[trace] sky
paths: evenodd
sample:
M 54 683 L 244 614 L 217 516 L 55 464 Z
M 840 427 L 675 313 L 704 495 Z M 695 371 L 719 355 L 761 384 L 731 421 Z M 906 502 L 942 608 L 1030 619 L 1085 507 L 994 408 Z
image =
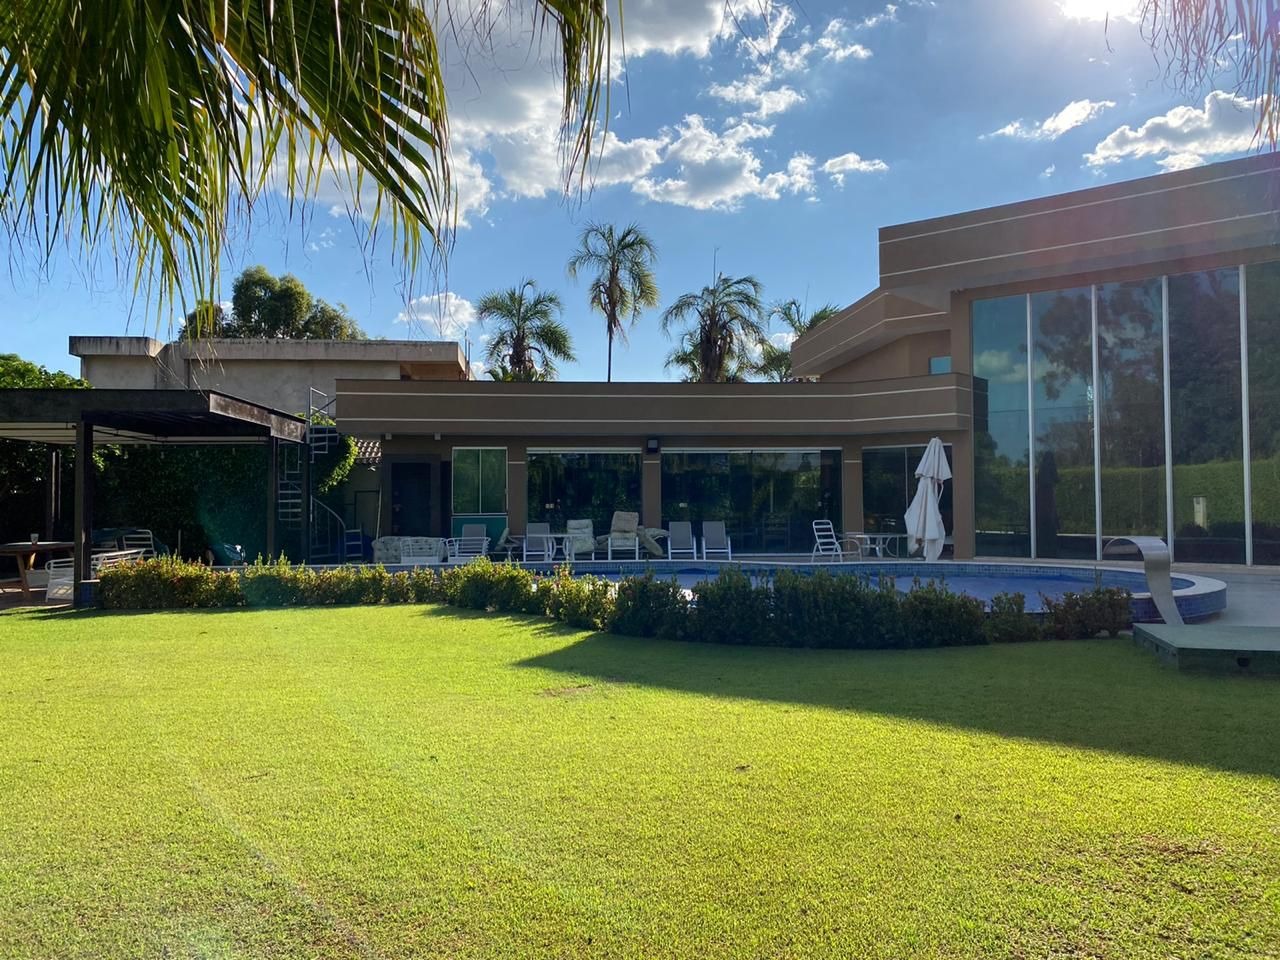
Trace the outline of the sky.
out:
M 298 276 L 317 297 L 346 306 L 369 335 L 394 339 L 458 339 L 481 361 L 486 333 L 472 306 L 485 293 L 530 279 L 560 295 L 578 359 L 559 368 L 562 380 L 604 379 L 606 342 L 603 319 L 588 310 L 584 283 L 571 283 L 564 267 L 586 222 L 641 224 L 660 248 L 656 273 L 664 305 L 711 282 L 716 272 L 759 277 L 769 301 L 797 298 L 812 310 L 826 303 L 844 306 L 876 287 L 876 230 L 881 226 L 1093 186 L 1244 155 L 1255 150 L 1253 103 L 1223 90 L 1181 91 L 1168 82 L 1132 18 L 1136 0 L 929 0 L 823 2 L 811 0 L 625 0 L 621 34 L 615 27 L 608 128 L 585 192 L 565 196 L 556 132 L 561 100 L 554 69 L 521 19 L 500 26 L 486 43 L 445 49 L 459 227 L 445 270 L 408 286 L 385 241 L 362 243 L 363 224 L 337 186 L 326 186 L 304 218 L 267 210 L 236 230 L 225 260 L 225 294 L 235 273 L 253 263 Z M 44 266 L 26 250 L 9 249 L 0 283 L 0 350 L 77 374 L 66 340 L 71 335 L 149 335 L 167 339 L 174 330 L 107 266 L 88 271 L 74 250 Z M 658 329 L 659 310 L 644 314 L 614 358 L 615 380 L 673 380 L 663 362 L 672 344 Z

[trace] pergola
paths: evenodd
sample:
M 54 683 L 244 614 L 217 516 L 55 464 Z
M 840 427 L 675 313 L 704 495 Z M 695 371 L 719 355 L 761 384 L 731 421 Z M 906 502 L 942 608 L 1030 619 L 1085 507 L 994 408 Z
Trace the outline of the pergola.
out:
M 74 510 L 75 596 L 79 601 L 82 581 L 90 579 L 93 515 L 92 447 L 96 444 L 232 444 L 265 443 L 269 449 L 266 494 L 268 555 L 276 555 L 277 496 L 280 442 L 306 443 L 307 421 L 243 399 L 212 391 L 154 389 L 0 389 L 0 438 L 43 443 L 55 448 L 74 445 L 76 450 Z M 303 496 L 303 557 L 308 553 L 310 498 Z M 46 505 L 48 525 L 56 499 L 55 470 L 51 470 Z M 309 456 L 301 456 L 303 489 L 309 489 Z

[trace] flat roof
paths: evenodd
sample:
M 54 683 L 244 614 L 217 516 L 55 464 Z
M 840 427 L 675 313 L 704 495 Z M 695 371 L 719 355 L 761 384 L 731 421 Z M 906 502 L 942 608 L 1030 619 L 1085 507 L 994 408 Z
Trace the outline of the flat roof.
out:
M 132 356 L 157 357 L 162 350 L 171 350 L 181 357 L 211 362 L 222 361 L 309 361 L 443 363 L 465 369 L 465 357 L 457 341 L 401 340 L 312 340 L 269 338 L 260 339 L 220 338 L 180 340 L 165 344 L 149 337 L 113 336 L 71 336 L 68 343 L 68 353 L 78 357 L 121 357 Z
M 135 389 L 58 389 L 0 389 L 0 438 L 64 445 L 74 443 L 77 423 L 93 424 L 95 443 L 237 443 L 260 442 L 272 437 L 292 442 L 303 442 L 307 423 L 302 419 L 240 398 L 213 391 Z

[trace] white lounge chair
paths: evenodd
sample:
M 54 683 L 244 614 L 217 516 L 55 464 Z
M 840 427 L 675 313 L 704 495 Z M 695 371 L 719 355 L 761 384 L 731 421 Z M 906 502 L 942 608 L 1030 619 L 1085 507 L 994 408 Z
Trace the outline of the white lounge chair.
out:
M 47 581 L 45 585 L 45 601 L 74 601 L 74 579 L 75 575 L 74 558 L 55 558 L 46 563 Z M 128 562 L 134 562 L 144 559 L 145 552 L 144 548 L 131 548 L 122 550 L 101 550 L 92 552 L 90 564 L 91 577 L 97 578 L 102 570 Z
M 697 550 L 695 541 L 693 536 L 691 523 L 686 521 L 674 521 L 669 523 L 668 534 L 668 558 L 673 559 L 686 556 L 690 559 L 697 559 Z
M 156 556 L 153 534 L 150 530 L 138 529 L 124 534 L 121 539 L 121 545 L 124 550 L 139 549 L 143 550 L 143 558 L 152 558 Z
M 528 523 L 526 529 L 523 546 L 522 559 L 527 562 L 531 560 L 543 562 L 549 562 L 553 560 L 555 549 L 555 541 L 551 534 L 550 523 Z
M 464 562 L 488 555 L 490 539 L 487 535 L 486 527 L 482 524 L 463 524 L 461 537 L 451 538 L 447 541 L 448 558 L 450 562 Z
M 640 543 L 638 534 L 639 516 L 636 512 L 616 511 L 613 515 L 610 531 L 607 540 L 607 559 L 613 559 L 615 549 L 621 552 L 631 552 L 634 559 L 639 560 L 640 556 Z
M 861 545 L 857 539 L 846 537 L 842 539 L 835 531 L 832 521 L 826 519 L 814 520 L 812 525 L 815 539 L 815 544 L 811 553 L 811 562 L 822 560 L 830 562 L 843 562 L 846 552 L 851 552 L 861 558 Z
M 596 543 L 593 522 L 589 519 L 569 519 L 566 525 L 566 536 L 564 553 L 566 559 L 576 559 L 586 554 L 590 559 L 595 559 Z
M 407 564 L 424 565 L 439 564 L 445 551 L 443 542 L 439 538 L 423 537 L 406 537 L 400 538 L 399 549 L 399 562 Z
M 702 526 L 703 540 L 703 560 L 710 559 L 713 555 L 728 559 L 732 559 L 731 539 L 726 531 L 725 523 L 721 521 L 704 521 Z

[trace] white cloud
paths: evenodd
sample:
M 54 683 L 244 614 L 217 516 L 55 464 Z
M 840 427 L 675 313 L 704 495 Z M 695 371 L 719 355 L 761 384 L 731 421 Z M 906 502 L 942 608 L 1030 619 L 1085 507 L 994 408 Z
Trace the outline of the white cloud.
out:
M 1051 163 L 1048 167 L 1044 169 L 1040 175 L 1041 179 L 1048 179 L 1052 177 L 1056 170 L 1056 164 Z
M 857 59 L 866 59 L 872 57 L 872 51 L 863 45 L 847 39 L 848 25 L 843 19 L 835 18 L 828 23 L 821 36 L 816 43 L 816 47 L 823 53 L 824 59 L 840 62 L 851 57 Z
M 837 185 L 843 185 L 845 175 L 851 173 L 865 173 L 884 172 L 889 169 L 887 163 L 879 159 L 865 159 L 855 152 L 850 152 L 828 159 L 822 166 L 823 172 L 827 173 Z
M 1026 381 L 1027 369 L 1025 358 L 1016 358 L 1011 350 L 988 350 L 974 354 L 974 375 L 997 383 L 1013 384 Z
M 445 340 L 461 340 L 476 321 L 474 304 L 449 290 L 441 293 L 423 295 L 413 299 L 395 319 L 393 323 L 406 325 L 411 329 Z
M 764 73 L 756 73 L 744 78 L 727 84 L 714 84 L 708 89 L 712 95 L 727 102 L 749 106 L 746 116 L 763 119 L 786 110 L 805 101 L 805 95 L 786 85 L 772 89 L 765 88 L 770 79 Z
M 1115 101 L 1094 101 L 1087 99 L 1081 99 L 1069 103 L 1060 110 L 1042 121 L 1028 125 L 1020 118 L 989 134 L 984 135 L 981 139 L 992 137 L 1008 137 L 1017 139 L 1043 141 L 1057 139 L 1069 131 L 1094 119 L 1106 110 L 1116 106 Z
M 897 15 L 898 5 L 889 2 L 879 13 L 869 15 L 865 17 L 855 25 L 855 29 L 863 30 L 874 28 L 884 23 L 897 21 Z
M 315 239 L 307 243 L 306 247 L 306 251 L 314 253 L 324 249 L 332 249 L 335 245 L 336 231 L 330 227 L 325 227 Z
M 749 145 L 751 141 L 771 137 L 773 128 L 744 121 L 734 122 L 721 133 L 712 130 L 701 116 L 692 113 L 677 125 L 663 162 L 675 165 L 674 175 L 661 179 L 647 177 L 636 180 L 633 190 L 647 199 L 700 209 L 735 210 L 748 196 L 776 200 L 784 193 L 810 193 L 813 189 L 813 158 L 805 154 L 795 154 L 784 169 L 761 175 L 762 162 Z
M 1179 106 L 1146 121 L 1137 129 L 1125 124 L 1107 136 L 1085 158 L 1088 165 L 1098 168 L 1127 159 L 1160 156 L 1159 165 L 1168 170 L 1184 169 L 1202 164 L 1208 158 L 1247 151 L 1256 144 L 1258 100 L 1251 100 L 1222 91 L 1214 91 L 1206 96 L 1203 107 Z

